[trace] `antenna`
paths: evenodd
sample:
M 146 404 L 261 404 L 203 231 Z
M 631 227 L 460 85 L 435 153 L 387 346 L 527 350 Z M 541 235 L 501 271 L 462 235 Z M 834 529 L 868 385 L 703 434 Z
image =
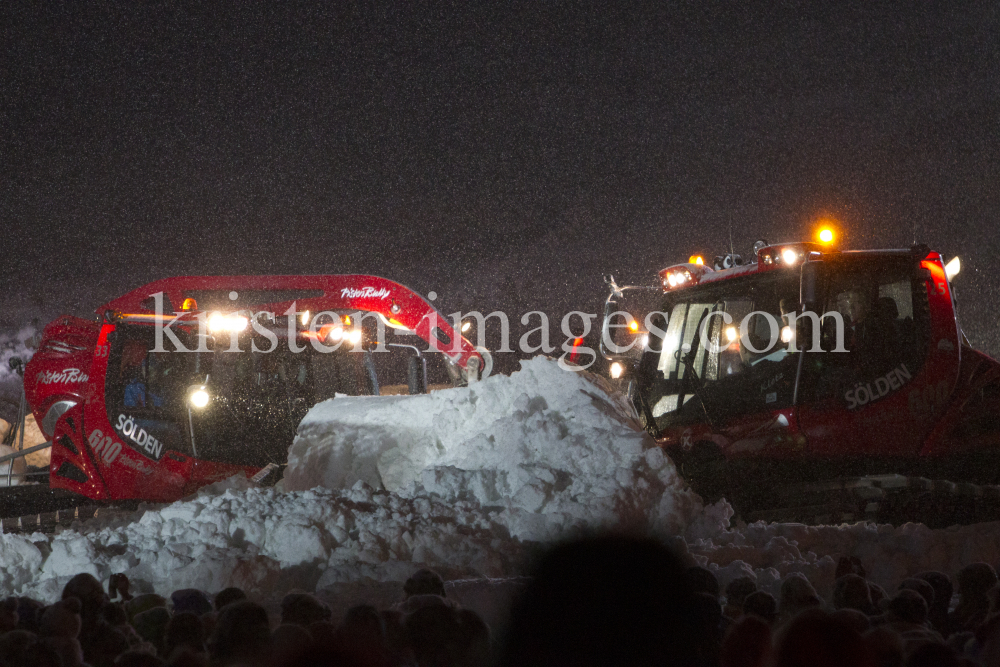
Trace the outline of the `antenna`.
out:
M 729 226 L 729 230 L 731 250 L 731 255 L 735 255 L 733 242 L 732 225 L 732 220 L 730 215 Z

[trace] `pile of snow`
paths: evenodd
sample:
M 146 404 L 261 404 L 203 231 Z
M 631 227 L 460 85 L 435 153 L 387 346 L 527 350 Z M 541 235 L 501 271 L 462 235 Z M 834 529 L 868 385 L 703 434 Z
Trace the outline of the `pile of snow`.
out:
M 283 482 L 287 490 L 302 490 L 320 486 L 331 489 L 348 489 L 360 482 L 405 498 L 432 497 L 445 502 L 472 501 L 519 540 L 551 541 L 578 527 L 625 527 L 682 533 L 701 511 L 700 500 L 687 489 L 670 460 L 638 424 L 628 403 L 603 380 L 586 372 L 566 372 L 550 359 L 539 357 L 522 363 L 522 370 L 509 377 L 497 376 L 469 386 L 420 396 L 366 397 L 338 397 L 315 406 L 300 424 Z
M 21 594 L 47 600 L 57 598 L 68 577 L 86 571 L 105 581 L 115 572 L 125 572 L 140 591 L 168 592 L 189 587 L 213 592 L 232 585 L 263 594 L 298 588 L 310 590 L 362 579 L 403 581 L 421 564 L 437 568 L 451 578 L 499 576 L 523 567 L 524 553 L 520 543 L 500 538 L 475 506 L 443 504 L 426 499 L 407 500 L 363 486 L 341 493 L 321 489 L 292 493 L 253 488 L 242 478 L 234 478 L 226 489 L 210 488 L 187 500 L 125 516 L 99 518 L 53 536 L 0 535 L 0 562 L 4 563 L 0 595 Z

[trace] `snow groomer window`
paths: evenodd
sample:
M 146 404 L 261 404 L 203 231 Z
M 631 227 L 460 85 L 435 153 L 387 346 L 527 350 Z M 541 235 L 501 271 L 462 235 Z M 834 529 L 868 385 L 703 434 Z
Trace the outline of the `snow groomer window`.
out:
M 109 421 L 122 443 L 150 459 L 159 460 L 167 450 L 187 451 L 184 426 L 186 418 L 185 399 L 189 385 L 195 380 L 195 365 L 199 361 L 197 353 L 173 352 L 169 340 L 164 340 L 164 352 L 152 352 L 155 343 L 153 327 L 119 325 L 113 336 L 106 379 L 105 400 Z M 198 346 L 194 341 L 187 341 L 192 349 Z M 179 338 L 185 334 L 178 332 Z
M 745 281 L 734 281 L 690 292 L 692 300 L 669 305 L 669 316 L 655 375 L 648 397 L 650 412 L 660 430 L 670 425 L 709 420 L 770 408 L 778 409 L 790 404 L 794 386 L 796 355 L 792 350 L 786 318 L 797 306 L 798 281 L 795 276 L 784 275 L 755 280 L 752 285 Z
M 807 354 L 801 390 L 804 397 L 842 399 L 857 384 L 888 387 L 880 396 L 889 395 L 894 385 L 904 385 L 921 369 L 926 352 L 926 344 L 929 332 L 927 295 L 910 259 L 902 257 L 895 261 L 881 259 L 878 263 L 862 258 L 850 258 L 830 264 L 822 330 L 822 354 Z M 832 313 L 839 314 L 843 323 L 842 332 L 837 332 L 838 324 Z M 842 340 L 844 352 L 836 352 L 839 336 Z

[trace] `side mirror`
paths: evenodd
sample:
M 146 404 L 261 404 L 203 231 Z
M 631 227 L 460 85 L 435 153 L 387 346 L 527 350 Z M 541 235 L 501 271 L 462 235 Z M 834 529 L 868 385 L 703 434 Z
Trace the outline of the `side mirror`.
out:
M 213 363 L 217 341 L 214 335 L 198 333 L 195 337 L 198 343 L 195 354 L 195 373 L 206 375 L 212 371 Z
M 822 261 L 814 260 L 803 263 L 801 267 L 800 292 L 800 306 L 802 311 L 815 310 L 825 291 L 825 266 Z
M 648 313 L 656 311 L 662 296 L 662 288 L 646 286 L 619 286 L 608 280 L 610 292 L 605 301 L 602 321 L 599 349 L 604 358 L 609 361 L 618 361 L 630 366 L 638 360 L 649 337 L 644 328 L 645 319 Z M 615 349 L 619 346 L 628 350 Z

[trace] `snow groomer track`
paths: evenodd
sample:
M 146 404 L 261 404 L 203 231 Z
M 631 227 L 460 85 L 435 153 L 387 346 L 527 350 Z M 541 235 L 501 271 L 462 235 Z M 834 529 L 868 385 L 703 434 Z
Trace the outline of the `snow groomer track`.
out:
M 40 484 L 26 484 L 0 489 L 0 524 L 4 533 L 30 533 L 39 532 L 45 534 L 54 533 L 58 527 L 70 527 L 74 521 L 120 514 L 134 510 L 139 503 L 122 502 L 115 505 L 98 505 L 85 498 Z

